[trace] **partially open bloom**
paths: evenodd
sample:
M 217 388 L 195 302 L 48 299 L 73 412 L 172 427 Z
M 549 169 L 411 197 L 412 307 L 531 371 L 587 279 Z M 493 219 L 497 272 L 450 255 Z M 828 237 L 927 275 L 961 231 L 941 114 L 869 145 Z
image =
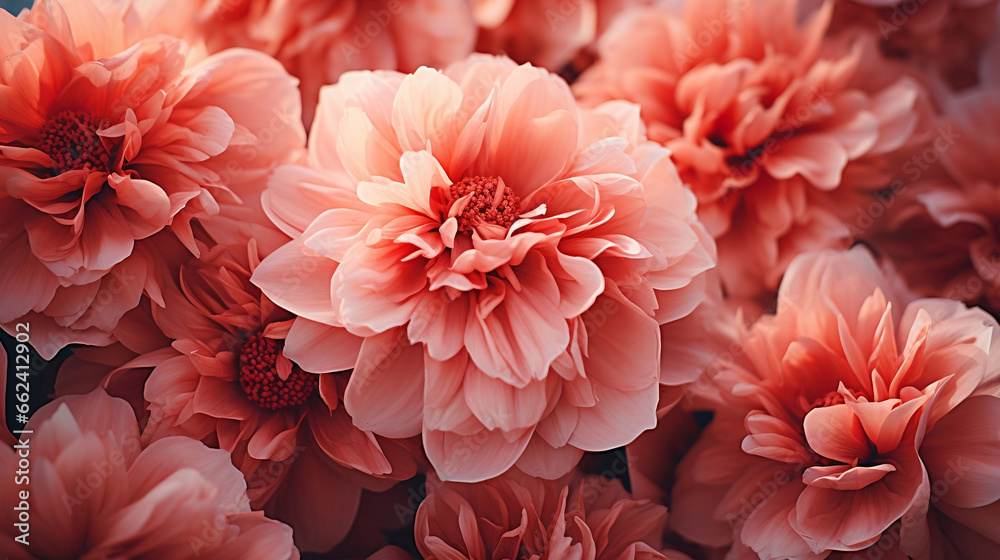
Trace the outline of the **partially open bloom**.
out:
M 592 475 L 586 476 L 574 473 L 560 480 L 548 481 L 526 476 L 514 469 L 503 476 L 475 484 L 443 483 L 432 475 L 427 482 L 428 496 L 418 509 L 415 532 L 417 546 L 423 558 L 438 560 L 457 558 L 476 560 L 511 558 L 562 560 L 578 559 L 595 560 L 689 560 L 686 555 L 661 550 L 667 508 L 644 500 L 633 500 L 618 480 Z
M 995 428 L 1000 409 L 1000 345 L 997 321 L 981 310 L 943 299 L 911 300 L 899 279 L 880 270 L 866 250 L 859 248 L 844 253 L 822 252 L 802 255 L 793 262 L 782 281 L 776 314 L 765 316 L 740 334 L 741 349 L 712 364 L 711 382 L 702 386 L 701 396 L 714 402 L 714 419 L 681 464 L 671 504 L 675 528 L 689 539 L 713 546 L 732 546 L 734 558 L 751 550 L 764 559 L 855 558 L 843 552 L 873 548 L 902 557 L 929 558 L 990 558 L 1000 546 L 995 527 L 1000 526 L 1000 432 Z
M 67 343 L 110 344 L 120 316 L 137 305 L 144 292 L 161 305 L 158 270 L 163 264 L 158 245 L 165 236 L 176 237 L 195 252 L 190 221 L 218 213 L 220 201 L 238 195 L 242 182 L 262 179 L 275 163 L 292 161 L 304 141 L 295 82 L 276 61 L 260 53 L 233 49 L 193 64 L 182 41 L 161 35 L 144 38 L 142 30 L 107 4 L 91 1 L 41 1 L 17 18 L 0 11 L 0 54 L 5 62 L 0 84 L 0 265 L 6 272 L 0 276 L 0 322 L 8 331 L 18 319 L 32 322 L 34 346 L 47 358 Z M 288 124 L 276 132 L 269 127 L 275 121 Z M 269 132 L 267 149 L 262 149 L 264 132 Z
M 296 239 L 264 259 L 252 278 L 274 302 L 312 321 L 345 329 L 365 339 L 344 398 L 356 426 L 392 438 L 422 434 L 427 455 L 443 479 L 474 481 L 497 476 L 517 462 L 522 469 L 554 478 L 570 470 L 584 450 L 607 450 L 624 444 L 654 425 L 660 367 L 659 325 L 686 315 L 705 297 L 703 272 L 714 264 L 714 244 L 695 217 L 693 195 L 682 187 L 664 149 L 644 139 L 636 106 L 615 102 L 590 110 L 579 110 L 564 82 L 549 72 L 503 59 L 479 54 L 442 72 L 424 68 L 409 76 L 386 71 L 345 74 L 337 85 L 325 89 L 309 141 L 309 168 L 282 167 L 275 174 L 264 201 L 273 221 Z
M 38 410 L 27 425 L 21 449 L 0 446 L 0 466 L 12 474 L 1 481 L 2 495 L 12 502 L 0 515 L 4 525 L 0 552 L 7 558 L 19 560 L 124 558 L 176 560 L 192 558 L 220 559 L 237 558 L 265 560 L 298 559 L 290 527 L 250 510 L 245 481 L 224 451 L 211 449 L 191 438 L 170 437 L 142 446 L 136 421 L 129 405 L 98 390 L 88 394 L 63 397 Z M 18 497 L 23 490 L 29 493 L 22 510 L 27 514 L 24 542 L 17 542 Z M 22 483 L 14 475 L 22 457 L 28 457 L 29 467 Z
M 149 440 L 175 435 L 189 436 L 225 450 L 247 478 L 251 503 L 295 528 L 296 544 L 308 551 L 327 551 L 343 539 L 353 523 L 363 488 L 381 490 L 416 473 L 414 449 L 405 442 L 385 441 L 354 426 L 342 403 L 343 392 L 362 341 L 345 331 L 300 319 L 279 308 L 248 281 L 259 260 L 254 240 L 238 249 L 218 244 L 182 268 L 178 285 L 164 286 L 165 308 L 152 310 L 157 324 L 173 344 L 132 360 L 132 366 L 155 366 L 144 386 L 150 418 L 142 437 Z
M 304 121 L 311 122 L 321 85 L 334 83 L 344 71 L 377 68 L 413 71 L 421 65 L 442 66 L 463 57 L 473 49 L 476 30 L 470 7 L 465 0 L 333 0 L 317 2 L 312 0 L 233 0 L 206 2 L 199 0 L 183 0 L 170 3 L 160 27 L 172 33 L 186 33 L 192 41 L 203 42 L 210 53 L 233 47 L 253 48 L 274 56 L 301 82 Z
M 912 134 L 918 119 L 914 111 L 919 89 L 914 81 L 902 78 L 873 92 L 853 81 L 866 53 L 861 42 L 850 44 L 825 40 L 832 5 L 828 3 L 801 22 L 797 15 L 796 0 L 709 0 L 685 3 L 683 13 L 666 5 L 626 13 L 605 35 L 598 47 L 599 59 L 573 86 L 582 103 L 592 105 L 616 98 L 639 103 L 651 138 L 669 147 L 681 177 L 697 194 L 700 217 L 719 244 L 720 271 L 727 293 L 745 297 L 763 296 L 773 291 L 792 257 L 804 251 L 848 246 L 851 232 L 840 216 L 838 207 L 850 203 L 849 166 L 866 158 L 876 158 L 902 146 Z M 866 168 L 861 175 L 884 175 Z

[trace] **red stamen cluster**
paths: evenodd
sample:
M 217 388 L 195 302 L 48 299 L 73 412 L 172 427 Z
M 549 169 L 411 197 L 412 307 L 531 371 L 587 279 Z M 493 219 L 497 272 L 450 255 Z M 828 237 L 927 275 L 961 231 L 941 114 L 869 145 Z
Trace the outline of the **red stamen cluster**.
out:
M 835 391 L 833 391 L 813 402 L 811 408 L 816 408 L 833 406 L 839 404 L 843 404 L 845 401 L 843 395 Z
M 67 110 L 60 113 L 44 125 L 39 132 L 39 143 L 34 147 L 47 154 L 54 162 L 52 170 L 57 173 L 83 169 L 110 172 L 111 157 L 96 131 L 107 125 L 107 121 L 100 121 L 87 113 Z
M 824 396 L 813 401 L 809 409 L 810 410 L 816 408 L 827 407 L 845 403 L 844 396 L 838 391 L 831 391 Z M 851 389 L 847 389 L 855 398 L 863 396 L 863 393 Z
M 515 196 L 510 188 L 502 184 L 498 177 L 486 177 L 477 176 L 464 178 L 460 181 L 452 184 L 450 188 L 450 194 L 453 201 L 471 194 L 471 198 L 458 218 L 460 232 L 470 233 L 480 224 L 487 223 L 509 228 L 516 219 L 519 212 L 519 198 Z
M 280 378 L 277 371 L 277 361 L 282 342 L 262 336 L 258 333 L 249 338 L 242 348 L 239 358 L 240 362 L 239 381 L 249 400 L 264 409 L 277 410 L 302 404 L 318 389 L 318 376 L 304 371 L 296 365 L 292 365 L 292 371 L 285 381 Z

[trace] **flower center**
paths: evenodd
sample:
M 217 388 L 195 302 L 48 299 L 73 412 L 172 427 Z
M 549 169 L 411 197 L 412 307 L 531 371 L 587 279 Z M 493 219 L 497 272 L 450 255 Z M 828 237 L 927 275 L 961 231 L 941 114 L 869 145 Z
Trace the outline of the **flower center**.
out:
M 283 344 L 276 340 L 264 337 L 259 333 L 249 338 L 242 348 L 239 358 L 240 364 L 239 377 L 241 385 L 248 399 L 260 407 L 271 410 L 278 410 L 302 404 L 315 392 L 318 386 L 318 376 L 303 371 L 297 365 L 291 364 L 291 371 L 285 380 L 280 378 L 278 371 L 278 359 Z
M 839 391 L 831 391 L 823 396 L 816 399 L 811 402 L 807 400 L 805 396 L 799 395 L 797 401 L 802 413 L 807 414 L 813 409 L 838 405 L 845 402 L 844 396 Z M 851 389 L 847 389 L 854 397 L 858 398 L 864 396 L 864 393 Z
M 520 199 L 514 195 L 511 189 L 505 185 L 499 177 L 486 177 L 477 176 L 464 178 L 450 186 L 450 195 L 452 200 L 457 200 L 463 197 L 469 196 L 468 202 L 458 217 L 459 232 L 470 233 L 479 226 L 486 224 L 500 226 L 506 230 L 513 224 L 519 212 L 518 206 Z
M 800 404 L 806 413 L 814 409 L 833 406 L 845 403 L 845 398 L 839 391 L 830 391 L 825 395 L 816 399 L 810 404 L 806 401 L 804 397 L 800 396 Z M 868 441 L 869 453 L 865 458 L 858 457 L 858 464 L 868 467 L 878 454 L 877 448 L 874 443 Z M 836 461 L 817 454 L 816 464 L 823 466 L 842 464 Z M 847 389 L 855 398 L 862 397 L 864 393 L 851 389 Z
M 47 122 L 39 131 L 39 143 L 34 147 L 50 156 L 53 161 L 53 171 L 60 173 L 83 169 L 106 172 L 110 172 L 110 163 L 111 157 L 96 131 L 108 125 L 106 120 L 99 120 L 85 112 L 65 110 Z
M 812 409 L 817 408 L 833 406 L 839 404 L 843 404 L 845 401 L 843 395 L 836 391 L 831 391 L 824 396 L 817 399 L 813 402 L 810 408 Z

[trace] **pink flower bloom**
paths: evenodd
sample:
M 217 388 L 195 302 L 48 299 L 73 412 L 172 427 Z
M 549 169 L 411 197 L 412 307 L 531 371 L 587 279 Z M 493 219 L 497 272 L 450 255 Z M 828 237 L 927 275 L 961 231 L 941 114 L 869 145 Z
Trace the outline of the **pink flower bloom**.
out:
M 559 72 L 578 55 L 582 49 L 592 46 L 595 40 L 602 35 L 617 15 L 630 7 L 651 4 L 653 0 L 476 0 L 472 3 L 476 22 L 480 27 L 477 50 L 507 55 L 519 62 L 527 62 Z
M 651 138 L 669 147 L 681 177 L 697 194 L 700 217 L 719 244 L 721 277 L 728 294 L 755 298 L 773 291 L 790 260 L 802 251 L 847 246 L 851 232 L 841 218 L 841 207 L 852 205 L 852 165 L 866 158 L 877 159 L 902 145 L 913 131 L 918 116 L 913 113 L 919 89 L 911 79 L 901 79 L 874 92 L 853 81 L 863 61 L 862 43 L 848 45 L 824 41 L 830 16 L 830 3 L 802 22 L 796 18 L 796 0 L 709 0 L 685 3 L 684 13 L 665 6 L 629 12 L 605 35 L 598 48 L 599 60 L 573 86 L 578 96 L 587 106 L 618 98 L 639 103 Z M 865 169 L 861 176 L 883 177 L 886 171 Z
M 144 386 L 150 418 L 142 436 L 148 440 L 183 434 L 227 451 L 248 480 L 250 503 L 294 527 L 296 542 L 304 551 L 327 551 L 342 540 L 353 523 L 363 488 L 382 490 L 416 473 L 415 446 L 405 441 L 383 440 L 354 426 L 341 401 L 362 340 L 344 331 L 299 318 L 277 307 L 248 281 L 259 259 L 253 240 L 240 255 L 219 244 L 181 269 L 178 287 L 164 286 L 165 308 L 153 307 L 154 319 L 173 344 L 134 359 L 125 368 L 155 366 Z
M 940 134 L 921 151 L 916 153 L 908 170 L 920 179 L 906 194 L 909 204 L 891 208 L 887 226 L 871 242 L 876 248 L 892 257 L 913 288 L 924 294 L 944 297 L 981 305 L 995 312 L 1000 310 L 1000 175 L 994 160 L 1000 149 L 1000 77 L 993 82 L 949 96 L 944 101 L 944 115 L 939 126 Z M 1000 53 L 984 60 L 983 68 L 1000 68 Z
M 660 326 L 662 344 L 659 409 L 661 416 L 683 399 L 690 400 L 689 389 L 691 384 L 704 383 L 703 372 L 721 353 L 729 351 L 734 342 L 736 330 L 731 320 L 733 310 L 739 310 L 743 317 L 758 317 L 762 309 L 753 302 L 734 297 L 724 297 L 718 274 L 713 270 L 706 275 L 707 298 L 690 314 L 677 320 Z M 662 430 L 671 431 L 675 428 L 669 422 L 664 426 L 662 422 L 657 425 Z
M 98 390 L 91 393 L 60 398 L 36 412 L 26 427 L 35 433 L 22 436 L 29 449 L 30 473 L 23 485 L 10 475 L 1 481 L 2 494 L 13 503 L 2 512 L 4 536 L 0 553 L 11 559 L 71 559 L 128 558 L 184 559 L 193 558 L 299 559 L 290 528 L 250 509 L 243 478 L 224 451 L 214 450 L 190 438 L 172 437 L 141 446 L 138 427 L 129 405 Z M 13 508 L 20 491 L 29 491 L 29 521 L 28 546 L 16 541 L 18 514 Z M 9 472 L 18 471 L 19 450 L 6 445 L 0 447 L 0 465 Z
M 661 540 L 667 515 L 665 507 L 642 500 L 633 500 L 618 480 L 574 474 L 557 481 L 547 481 L 526 476 L 513 469 L 504 476 L 475 484 L 443 483 L 432 474 L 427 481 L 428 495 L 418 509 L 415 529 L 417 546 L 423 558 L 431 560 L 462 558 L 481 560 L 500 558 L 515 558 L 561 560 L 577 559 L 596 560 L 626 559 L 647 560 L 689 560 L 684 554 L 661 551 Z
M 990 558 L 1000 547 L 1000 433 L 995 428 L 1000 409 L 1000 343 L 994 335 L 1000 327 L 988 314 L 953 301 L 936 299 L 910 300 L 899 279 L 881 271 L 866 250 L 856 249 L 844 253 L 822 252 L 802 256 L 793 261 L 781 284 L 777 314 L 764 317 L 740 334 L 741 350 L 712 364 L 711 384 L 701 387 L 701 397 L 714 401 L 714 419 L 682 462 L 671 502 L 673 525 L 684 537 L 713 546 L 733 546 L 729 557 L 751 557 L 750 549 L 764 559 L 855 558 L 838 552 L 878 547 L 915 558 Z
M 904 0 L 838 0 L 835 4 L 831 28 L 837 32 L 863 30 L 877 36 L 882 50 L 887 56 L 907 61 L 910 71 L 933 86 L 942 89 L 961 89 L 978 84 L 980 74 L 976 66 L 979 55 L 1000 28 L 994 15 L 1000 3 L 995 0 L 942 0 L 931 2 L 908 2 Z M 822 0 L 800 0 L 805 10 L 818 8 Z
M 442 73 L 424 68 L 409 76 L 390 72 L 345 74 L 337 85 L 324 90 L 310 139 L 309 168 L 281 167 L 265 195 L 265 206 L 276 223 L 296 239 L 264 260 L 252 278 L 273 301 L 307 319 L 347 330 L 365 339 L 344 398 L 355 425 L 387 437 L 403 438 L 421 434 L 430 461 L 443 479 L 474 481 L 496 476 L 516 463 L 525 471 L 553 478 L 569 471 L 585 450 L 605 450 L 623 445 L 654 425 L 660 367 L 659 325 L 686 315 L 705 297 L 703 272 L 714 264 L 714 245 L 694 216 L 695 200 L 681 185 L 664 149 L 643 139 L 636 107 L 615 102 L 590 110 L 579 110 L 564 82 L 545 71 L 502 58 L 476 55 Z
M 473 49 L 476 29 L 468 3 L 462 0 L 334 0 L 318 2 L 311 0 L 233 0 L 206 2 L 199 0 L 187 0 L 168 4 L 160 28 L 171 34 L 188 30 L 191 41 L 203 41 L 210 53 L 233 47 L 253 48 L 274 56 L 301 82 L 304 121 L 308 124 L 312 121 L 321 85 L 334 83 L 344 71 L 379 68 L 412 71 L 422 65 L 439 67 L 463 57 Z
M 118 342 L 104 347 L 75 347 L 72 353 L 59 368 L 67 373 L 56 376 L 55 395 L 85 394 L 100 386 L 113 396 L 125 399 L 132 405 L 138 418 L 144 421 L 149 415 L 143 394 L 145 383 L 154 366 L 165 357 L 177 353 L 169 348 L 172 340 L 165 336 L 153 317 L 153 302 L 145 295 L 139 305 L 122 316 L 115 332 Z M 226 249 L 216 249 L 216 253 L 246 254 L 248 244 L 252 242 L 258 253 L 266 254 L 287 242 L 289 238 L 275 229 L 264 213 L 260 203 L 259 186 L 249 185 L 241 194 L 246 196 L 238 203 L 220 204 L 220 214 L 200 221 L 195 235 L 200 247 L 222 245 Z M 177 264 L 157 280 L 160 285 L 173 286 L 180 275 L 181 266 L 191 260 L 191 253 L 174 241 L 172 254 L 161 255 Z M 157 248 L 166 249 L 166 243 Z
M 33 326 L 32 341 L 44 357 L 50 357 L 63 345 L 76 342 L 105 346 L 115 340 L 113 332 L 123 314 L 137 305 L 143 293 L 162 305 L 158 277 L 162 272 L 161 246 L 175 237 L 195 252 L 190 221 L 218 213 L 220 203 L 240 193 L 245 182 L 260 181 L 275 164 L 294 160 L 303 141 L 295 82 L 273 59 L 255 52 L 233 50 L 193 63 L 182 42 L 163 35 L 144 38 L 140 18 L 124 17 L 102 2 L 105 12 L 92 1 L 41 1 L 17 18 L 0 11 L 0 53 L 5 59 L 0 88 L 0 264 L 8 272 L 0 276 L 0 323 L 9 332 L 17 320 L 28 320 Z M 286 123 L 279 133 L 269 128 L 274 120 Z M 266 131 L 270 133 L 266 151 L 260 148 Z

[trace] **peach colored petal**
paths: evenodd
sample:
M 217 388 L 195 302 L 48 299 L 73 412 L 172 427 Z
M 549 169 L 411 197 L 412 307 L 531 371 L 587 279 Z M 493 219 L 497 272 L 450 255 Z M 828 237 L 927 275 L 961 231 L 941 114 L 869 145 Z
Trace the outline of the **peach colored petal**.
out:
M 533 431 L 523 429 L 510 432 L 482 429 L 470 435 L 462 435 L 452 432 L 436 431 L 425 427 L 423 433 L 423 441 L 428 458 L 436 465 L 435 472 L 444 480 L 451 480 L 457 482 L 469 482 L 487 479 L 507 471 L 523 452 L 531 438 Z
M 138 557 L 152 553 L 164 558 L 189 557 L 192 545 L 205 558 L 227 558 L 232 548 L 245 549 L 248 540 L 254 540 L 260 554 L 273 558 L 298 558 L 288 526 L 250 513 L 246 484 L 225 451 L 210 449 L 198 441 L 180 437 L 164 438 L 150 445 L 142 445 L 132 408 L 124 401 L 110 397 L 101 388 L 90 393 L 60 398 L 39 410 L 27 427 L 33 431 L 32 456 L 37 475 L 31 478 L 32 510 L 52 523 L 33 532 L 29 545 L 12 554 L 31 556 L 101 557 L 118 554 Z M 5 463 L 16 464 L 16 453 L 9 449 L 0 456 Z M 201 532 L 205 524 L 220 527 L 213 535 Z
M 323 373 L 348 370 L 355 367 L 356 360 L 355 356 L 360 352 L 362 340 L 340 329 L 298 317 L 293 323 L 285 338 L 285 355 L 308 372 Z M 337 352 L 330 352 L 329 348 L 336 348 Z
M 959 508 L 973 508 L 982 507 L 1000 500 L 995 467 L 997 463 L 992 457 L 997 452 L 995 423 L 989 419 L 996 417 L 998 411 L 996 398 L 987 395 L 969 398 L 942 419 L 925 439 L 920 449 L 930 477 L 935 481 L 940 480 L 948 484 L 948 490 L 938 497 L 943 501 Z
M 398 331 L 391 331 L 380 335 L 364 339 L 358 358 L 344 396 L 345 406 L 361 429 L 372 431 L 391 437 L 400 438 L 410 437 L 420 432 L 422 406 L 418 398 L 414 400 L 414 395 L 421 396 L 424 390 L 424 380 L 420 347 L 407 344 Z M 369 389 L 375 385 L 387 389 L 377 395 Z

